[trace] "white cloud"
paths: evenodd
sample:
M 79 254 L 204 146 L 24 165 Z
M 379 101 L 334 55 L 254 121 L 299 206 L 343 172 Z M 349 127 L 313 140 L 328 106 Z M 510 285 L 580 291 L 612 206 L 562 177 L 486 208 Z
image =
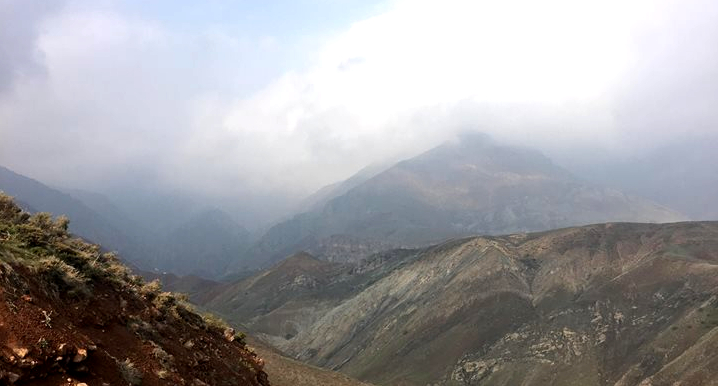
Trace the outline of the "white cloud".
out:
M 707 2 L 647 1 L 570 1 L 566 0 L 448 1 L 403 0 L 394 2 L 379 15 L 355 23 L 330 40 L 318 52 L 296 62 L 311 62 L 310 68 L 290 70 L 267 84 L 268 68 L 280 68 L 273 60 L 295 49 L 271 34 L 254 38 L 240 36 L 219 25 L 190 32 L 108 9 L 83 11 L 75 7 L 60 13 L 46 23 L 36 45 L 43 56 L 46 76 L 23 79 L 0 103 L 0 162 L 45 179 L 69 185 L 113 176 L 107 173 L 131 166 L 154 170 L 164 183 L 230 195 L 237 191 L 305 193 L 345 176 L 373 161 L 416 153 L 467 128 L 480 129 L 500 138 L 546 148 L 647 146 L 657 138 L 668 140 L 686 130 L 716 130 L 713 109 L 718 81 L 709 75 L 718 63 L 713 18 L 717 7 Z M 695 117 L 688 128 L 663 127 L 665 135 L 647 137 L 648 128 L 690 117 Z M 678 103 L 672 92 L 683 87 L 691 103 Z M 700 51 L 696 60 L 682 60 Z
M 200 155 L 230 140 L 236 147 L 223 162 L 237 162 L 240 169 L 249 159 L 259 185 L 277 183 L 307 189 L 338 179 L 374 160 L 414 152 L 429 146 L 470 125 L 506 138 L 521 136 L 538 139 L 556 136 L 573 138 L 589 136 L 612 141 L 612 120 L 605 97 L 631 61 L 629 49 L 630 21 L 637 12 L 620 2 L 520 1 L 495 2 L 425 1 L 403 1 L 383 14 L 356 23 L 325 46 L 310 70 L 300 73 L 287 73 L 251 97 L 236 102 L 226 109 L 221 127 L 214 138 L 198 131 L 189 143 L 205 142 L 205 146 L 196 150 Z

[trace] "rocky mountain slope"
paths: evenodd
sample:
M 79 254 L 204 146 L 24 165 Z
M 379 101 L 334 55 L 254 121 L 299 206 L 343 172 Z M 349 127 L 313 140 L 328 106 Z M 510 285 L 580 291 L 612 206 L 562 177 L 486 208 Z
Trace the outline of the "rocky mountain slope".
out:
M 425 249 L 388 251 L 357 264 L 325 262 L 304 254 L 296 255 L 255 276 L 236 283 L 207 303 L 297 359 L 380 385 L 718 385 L 718 222 L 692 222 L 669 224 L 612 223 L 562 229 L 540 233 L 458 239 Z
M 298 215 L 271 228 L 237 265 L 249 266 L 276 261 L 299 250 L 306 250 L 320 257 L 337 261 L 357 260 L 390 247 L 423 246 L 450 238 L 476 234 L 498 234 L 552 229 L 569 226 L 612 221 L 661 222 L 686 220 L 682 215 L 651 202 L 624 194 L 618 191 L 588 184 L 556 165 L 537 151 L 500 145 L 482 135 L 467 135 L 454 142 L 444 144 L 412 159 L 403 161 L 327 201 L 321 208 Z
M 180 297 L 160 290 L 158 283 L 145 283 L 122 266 L 112 254 L 102 253 L 99 248 L 68 235 L 66 218 L 52 219 L 49 215 L 41 213 L 30 216 L 19 209 L 8 196 L 0 195 L 0 384 L 69 385 L 269 385 L 262 360 L 245 345 L 243 338 L 214 317 L 198 315 Z

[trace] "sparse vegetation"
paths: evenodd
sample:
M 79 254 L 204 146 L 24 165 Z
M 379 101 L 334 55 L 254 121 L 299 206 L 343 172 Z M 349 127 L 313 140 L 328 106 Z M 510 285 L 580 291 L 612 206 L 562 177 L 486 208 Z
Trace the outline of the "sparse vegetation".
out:
M 219 331 L 224 331 L 227 329 L 231 328 L 225 321 L 214 314 L 209 312 L 206 312 L 201 314 L 203 320 L 206 324 L 208 328 L 213 328 Z
M 129 358 L 123 361 L 118 361 L 118 368 L 124 380 L 133 386 L 137 386 L 142 384 L 143 375 L 141 371 L 137 369 Z
M 170 374 L 167 370 L 158 370 L 156 373 L 157 377 L 162 380 L 164 380 L 168 378 Z
M 58 297 L 61 293 L 73 296 L 85 296 L 90 295 L 92 279 L 103 278 L 121 287 L 136 285 L 143 282 L 140 278 L 131 274 L 128 268 L 121 264 L 114 253 L 101 253 L 99 246 L 87 243 L 80 239 L 72 237 L 68 232 L 69 219 L 63 215 L 54 219 L 47 213 L 28 214 L 21 211 L 13 202 L 11 197 L 0 192 L 0 234 L 7 249 L 13 252 L 14 258 L 19 259 L 35 273 L 44 277 L 49 285 L 47 292 Z
M 49 346 L 49 342 L 44 338 L 40 338 L 38 341 L 38 345 L 42 351 L 48 348 Z
M 163 349 L 159 346 L 153 343 L 154 347 L 155 346 L 152 352 L 154 357 L 157 359 L 165 371 L 171 371 L 174 364 L 174 360 L 173 356 L 169 354 Z

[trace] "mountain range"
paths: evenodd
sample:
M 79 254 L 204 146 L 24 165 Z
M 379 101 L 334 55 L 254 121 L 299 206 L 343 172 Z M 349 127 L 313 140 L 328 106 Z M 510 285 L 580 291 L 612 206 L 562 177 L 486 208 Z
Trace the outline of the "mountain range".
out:
M 292 357 L 380 385 L 716 385 L 715 369 L 718 365 L 718 222 L 688 222 L 666 224 L 610 223 L 532 233 L 462 238 L 425 248 L 387 251 L 357 263 L 328 262 L 301 252 L 256 275 L 224 287 L 204 304 L 229 318 Z
M 159 278 L 170 289 L 186 292 L 200 308 L 215 311 L 250 333 L 278 385 L 358 385 L 364 382 L 380 385 L 635 385 L 712 384 L 718 359 L 718 222 L 684 222 L 688 217 L 661 204 L 677 202 L 684 186 L 700 186 L 692 179 L 663 197 L 647 188 L 628 190 L 658 199 L 660 204 L 616 189 L 631 184 L 591 182 L 559 166 L 537 150 L 498 143 L 483 135 L 467 134 L 399 163 L 367 167 L 349 179 L 322 189 L 299 204 L 300 212 L 273 226 L 258 240 L 224 211 L 177 196 L 126 196 L 121 204 L 105 195 L 81 190 L 61 191 L 0 167 L 0 190 L 12 195 L 26 211 L 69 215 L 71 233 L 102 245 L 102 250 L 115 250 L 148 278 Z M 17 244 L 0 246 L 4 258 L 12 265 L 20 255 L 43 261 L 54 258 L 29 244 L 41 234 L 10 224 L 0 238 Z M 54 257 L 69 279 L 92 275 L 68 250 Z M 30 221 L 48 232 L 65 223 L 38 215 Z M 649 187 L 680 175 L 680 168 L 644 180 Z M 710 182 L 696 205 L 711 208 Z M 77 299 L 66 299 L 62 305 L 46 303 L 58 309 Z M 696 217 L 695 206 L 681 205 Z M 159 297 L 160 291 L 152 288 L 150 297 Z M 193 328 L 206 326 L 196 320 Z

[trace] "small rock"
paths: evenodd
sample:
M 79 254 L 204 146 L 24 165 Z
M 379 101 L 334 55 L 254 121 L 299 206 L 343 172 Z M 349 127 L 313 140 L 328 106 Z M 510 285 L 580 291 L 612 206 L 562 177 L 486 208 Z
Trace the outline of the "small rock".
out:
M 83 383 L 85 382 L 76 384 L 76 386 L 88 386 L 87 383 Z
M 227 341 L 232 342 L 235 340 L 235 331 L 234 329 L 230 327 L 231 328 L 226 328 L 224 331 L 224 337 Z
M 33 301 L 34 301 L 32 297 L 28 295 L 22 295 L 21 298 L 24 301 L 29 303 L 33 303 Z
M 191 339 L 187 341 L 182 345 L 186 348 L 189 349 L 190 349 L 195 346 L 192 340 Z
M 78 363 L 84 361 L 87 357 L 87 350 L 85 349 L 79 348 L 81 349 L 77 349 L 77 353 L 76 354 L 73 358 L 72 360 L 74 363 Z
M 13 348 L 12 350 L 15 355 L 21 359 L 26 357 L 29 352 L 30 351 L 26 348 Z
M 16 365 L 20 368 L 25 369 L 29 369 L 33 368 L 37 365 L 37 361 L 29 359 L 23 359 Z

